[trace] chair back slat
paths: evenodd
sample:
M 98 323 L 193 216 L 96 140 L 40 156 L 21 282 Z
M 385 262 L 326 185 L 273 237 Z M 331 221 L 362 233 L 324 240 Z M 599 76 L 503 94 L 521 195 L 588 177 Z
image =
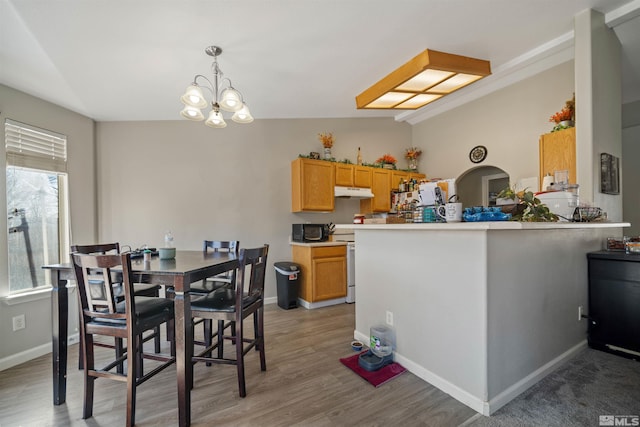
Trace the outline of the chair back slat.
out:
M 237 255 L 239 253 L 240 245 L 240 241 L 224 241 L 208 240 L 204 240 L 203 247 L 203 252 L 222 252 L 233 253 Z M 234 284 L 236 280 L 236 271 L 235 269 L 215 277 L 217 280 L 226 282 Z
M 117 312 L 117 302 L 113 291 L 114 285 L 112 269 L 116 267 L 122 267 L 123 289 L 126 304 L 129 308 L 128 312 L 135 310 L 133 298 L 133 292 L 130 268 L 130 254 L 119 255 L 100 255 L 72 253 L 79 293 L 83 312 L 85 316 L 96 318 L 125 319 L 128 315 Z M 101 286 L 103 295 L 98 297 L 94 291 L 96 286 Z
M 236 288 L 236 307 L 241 307 L 244 295 L 255 296 L 263 299 L 266 265 L 269 245 L 265 244 L 264 246 L 251 249 L 240 249 L 239 255 L 238 278 Z M 243 291 L 246 286 L 246 293 Z

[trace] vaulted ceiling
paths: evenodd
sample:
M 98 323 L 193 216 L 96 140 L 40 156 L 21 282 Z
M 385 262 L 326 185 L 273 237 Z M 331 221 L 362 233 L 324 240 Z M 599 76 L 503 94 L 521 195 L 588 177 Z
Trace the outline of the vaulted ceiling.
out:
M 623 103 L 640 100 L 640 0 L 397 0 L 264 0 L 124 1 L 102 0 L 84 1 L 0 0 L 0 83 L 44 99 L 100 121 L 127 120 L 177 120 L 182 107 L 179 98 L 197 73 L 211 78 L 211 58 L 203 52 L 208 45 L 219 45 L 224 51 L 219 58 L 220 68 L 243 95 L 255 118 L 392 117 L 409 121 L 432 108 L 440 108 L 447 103 L 446 98 L 413 113 L 356 110 L 354 97 L 382 77 L 426 48 L 490 60 L 496 81 L 512 69 L 571 42 L 575 15 L 589 8 L 605 13 L 605 21 L 614 29 L 623 46 Z M 473 86 L 463 90 L 472 93 Z

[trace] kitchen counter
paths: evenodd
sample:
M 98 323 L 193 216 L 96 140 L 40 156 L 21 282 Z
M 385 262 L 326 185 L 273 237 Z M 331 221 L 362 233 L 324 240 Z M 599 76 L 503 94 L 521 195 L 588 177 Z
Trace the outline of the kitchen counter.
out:
M 290 241 L 290 245 L 295 246 L 316 247 L 337 246 L 343 246 L 347 244 L 347 242 L 341 241 L 330 241 L 314 243 L 310 243 L 296 242 Z
M 355 338 L 367 343 L 371 325 L 384 324 L 390 311 L 395 333 L 395 359 L 413 373 L 480 413 L 488 416 L 586 347 L 587 320 L 578 320 L 578 307 L 588 307 L 588 282 L 587 253 L 602 249 L 608 236 L 620 236 L 629 223 L 526 223 L 508 221 L 499 222 L 348 225 L 354 230 L 357 247 L 355 262 L 358 292 Z

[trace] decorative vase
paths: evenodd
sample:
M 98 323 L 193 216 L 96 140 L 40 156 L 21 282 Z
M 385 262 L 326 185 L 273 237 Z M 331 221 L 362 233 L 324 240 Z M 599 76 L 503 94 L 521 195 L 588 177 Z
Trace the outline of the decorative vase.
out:
M 393 164 L 387 163 L 383 163 L 382 166 L 385 169 L 395 169 L 395 165 Z
M 417 158 L 409 158 L 408 161 L 408 167 L 411 171 L 412 170 L 416 171 L 418 167 L 418 162 Z
M 560 126 L 568 128 L 573 127 L 575 126 L 575 122 L 572 120 L 566 120 L 558 123 Z
M 325 147 L 324 150 L 324 158 L 328 160 L 332 158 L 331 148 Z

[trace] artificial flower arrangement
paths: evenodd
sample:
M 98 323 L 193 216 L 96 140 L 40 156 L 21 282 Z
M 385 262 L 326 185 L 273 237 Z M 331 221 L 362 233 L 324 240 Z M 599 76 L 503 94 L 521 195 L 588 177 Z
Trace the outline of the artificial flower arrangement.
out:
M 395 157 L 389 154 L 384 154 L 384 155 L 377 159 L 375 163 L 382 164 L 388 164 L 395 165 L 397 161 Z
M 334 142 L 334 138 L 332 134 L 333 133 L 319 133 L 318 136 L 319 140 L 321 141 L 324 148 L 332 148 Z
M 556 124 L 553 129 L 552 132 L 568 128 L 573 126 L 573 122 L 575 119 L 575 94 L 571 100 L 566 101 L 565 106 L 558 112 L 549 117 L 549 121 Z
M 416 147 L 406 148 L 405 157 L 407 159 L 417 159 L 422 153 L 422 151 L 418 148 Z

